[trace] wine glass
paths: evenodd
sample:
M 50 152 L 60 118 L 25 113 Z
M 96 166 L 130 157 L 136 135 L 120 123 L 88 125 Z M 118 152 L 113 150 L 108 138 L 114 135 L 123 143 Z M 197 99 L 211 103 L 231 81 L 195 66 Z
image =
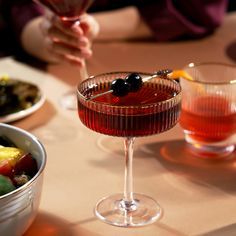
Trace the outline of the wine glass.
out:
M 35 0 L 35 2 L 45 7 L 50 10 L 58 16 L 59 16 L 62 22 L 69 27 L 73 24 L 79 25 L 80 21 L 80 17 L 83 13 L 87 11 L 87 10 L 94 0 Z M 63 96 L 61 100 L 61 104 L 64 108 L 73 110 L 77 109 L 76 102 L 76 95 L 75 91 L 70 91 L 63 95 Z M 84 67 L 80 69 L 80 74 L 81 78 L 86 78 L 88 77 L 88 73 L 85 64 Z
M 77 89 L 78 109 L 78 114 L 81 121 L 85 126 L 94 131 L 107 135 L 120 137 L 124 137 L 125 161 L 124 190 L 123 194 L 116 194 L 104 198 L 98 202 L 95 208 L 95 213 L 97 217 L 103 221 L 112 225 L 124 227 L 132 227 L 141 226 L 152 223 L 161 216 L 162 210 L 159 204 L 152 198 L 143 194 L 138 194 L 133 192 L 133 176 L 132 172 L 133 150 L 134 141 L 136 137 L 146 136 L 161 133 L 171 128 L 178 122 L 180 110 L 181 90 L 179 83 L 170 79 L 157 77 L 142 83 L 142 87 L 135 92 L 130 92 L 124 96 L 116 96 L 109 92 L 112 82 L 118 78 L 124 79 L 130 72 L 112 72 L 91 77 L 83 81 L 79 84 Z M 139 73 L 142 78 L 146 78 L 151 75 L 144 73 Z M 103 94 L 100 96 L 94 96 L 98 94 Z

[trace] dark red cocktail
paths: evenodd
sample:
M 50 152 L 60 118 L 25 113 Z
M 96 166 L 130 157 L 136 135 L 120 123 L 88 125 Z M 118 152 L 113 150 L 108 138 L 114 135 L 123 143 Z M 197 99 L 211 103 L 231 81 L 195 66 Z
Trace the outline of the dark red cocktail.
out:
M 79 117 L 83 124 L 92 130 L 103 134 L 122 137 L 125 137 L 125 177 L 124 194 L 116 194 L 103 199 L 97 203 L 95 213 L 97 217 L 107 223 L 118 226 L 130 227 L 141 226 L 152 223 L 161 216 L 161 209 L 158 203 L 151 198 L 142 194 L 134 194 L 132 183 L 132 169 L 133 147 L 134 138 L 137 137 L 157 134 L 165 131 L 173 127 L 178 121 L 180 111 L 181 91 L 179 83 L 173 80 L 156 77 L 142 83 L 142 86 L 137 90 L 129 86 L 130 92 L 123 96 L 116 96 L 111 93 L 103 93 L 111 90 L 112 85 L 115 80 L 119 80 L 124 81 L 126 77 L 130 80 L 129 73 L 123 72 L 112 73 L 102 74 L 88 79 L 82 82 L 78 87 L 78 111 Z M 141 79 L 150 76 L 149 74 L 141 74 Z M 97 94 L 104 94 L 96 97 Z
M 182 96 L 182 103 L 180 120 L 180 124 L 184 131 L 186 141 L 190 150 L 193 154 L 202 158 L 206 158 L 217 159 L 227 157 L 235 150 L 235 144 L 233 138 L 236 132 L 236 79 L 236 69 L 235 65 L 221 63 L 207 62 L 197 64 L 191 63 L 183 69 L 187 75 L 188 73 L 188 77 L 180 77 L 180 83 L 183 91 Z
M 163 102 L 173 98 L 178 92 L 176 88 L 167 83 L 162 83 L 160 84 L 155 81 L 152 81 L 145 83 L 139 91 L 131 93 L 122 97 L 117 97 L 109 93 L 93 100 L 94 101 L 87 101 L 79 100 L 79 116 L 82 122 L 89 128 L 93 130 L 107 135 L 127 137 L 132 137 L 145 136 L 159 133 L 169 129 L 177 122 L 179 115 L 180 103 L 177 103 L 172 106 L 166 106 L 165 108 L 166 103 L 162 104 Z M 83 95 L 87 97 L 98 93 L 102 93 L 108 90 L 110 85 L 109 81 L 102 83 L 94 84 L 94 86 L 84 91 Z
M 189 135 L 192 139 L 197 140 L 204 142 L 219 142 L 226 139 L 230 137 L 235 133 L 236 129 L 236 113 L 231 111 L 231 102 L 225 98 L 220 96 L 213 95 L 209 96 L 205 96 L 197 98 L 193 101 L 193 105 L 194 109 L 188 110 L 183 107 L 181 114 L 180 124 L 184 129 L 189 131 Z
M 70 19 L 68 20 L 78 19 L 80 15 L 84 13 L 86 11 L 93 1 L 94 0 L 35 0 L 47 7 L 57 15 L 61 17 L 63 19 Z

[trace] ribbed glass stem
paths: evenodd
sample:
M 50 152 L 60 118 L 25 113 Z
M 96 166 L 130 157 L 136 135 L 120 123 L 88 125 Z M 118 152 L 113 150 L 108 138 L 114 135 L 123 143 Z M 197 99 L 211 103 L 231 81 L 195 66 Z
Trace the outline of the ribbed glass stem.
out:
M 124 141 L 125 151 L 125 167 L 124 186 L 124 194 L 122 203 L 122 208 L 126 210 L 127 211 L 131 211 L 136 210 L 136 206 L 137 207 L 133 198 L 133 146 L 135 138 L 131 137 L 127 137 Z

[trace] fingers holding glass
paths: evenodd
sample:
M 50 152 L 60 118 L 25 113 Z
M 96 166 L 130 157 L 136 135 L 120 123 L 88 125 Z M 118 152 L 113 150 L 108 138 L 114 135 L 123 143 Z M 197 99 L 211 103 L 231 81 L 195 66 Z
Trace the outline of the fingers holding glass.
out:
M 95 37 L 96 38 L 99 33 L 100 29 L 100 27 L 98 23 L 95 19 L 95 18 L 88 14 L 84 14 L 80 19 L 80 28 L 82 29 L 85 36 L 92 41 Z
M 70 27 L 63 26 L 63 23 L 59 24 L 57 20 L 53 20 L 49 21 L 46 17 L 41 26 L 42 31 L 45 36 L 45 42 L 46 46 L 50 52 L 60 60 L 64 60 L 83 66 L 84 64 L 83 60 L 88 58 L 92 55 L 92 51 L 91 51 L 89 39 L 82 34 L 82 35 L 74 30 L 74 25 Z M 77 29 L 79 29 L 79 25 L 77 25 Z
M 90 48 L 82 46 L 74 46 L 70 44 L 67 44 L 54 38 L 54 39 L 47 37 L 46 39 L 45 37 L 45 42 L 46 46 L 50 52 L 51 53 L 58 59 L 61 61 L 65 61 L 71 63 L 71 64 L 75 64 L 79 66 L 84 66 L 84 59 L 85 59 L 89 58 L 92 54 L 92 52 Z

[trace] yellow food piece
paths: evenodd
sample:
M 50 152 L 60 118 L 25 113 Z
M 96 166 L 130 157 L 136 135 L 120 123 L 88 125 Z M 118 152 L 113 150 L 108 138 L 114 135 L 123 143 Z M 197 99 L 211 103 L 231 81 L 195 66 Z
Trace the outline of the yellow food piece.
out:
M 8 74 L 2 74 L 0 78 L 0 80 L 8 81 L 10 78 Z
M 193 79 L 186 71 L 182 70 L 173 70 L 173 73 L 172 71 L 169 75 L 168 73 L 168 78 L 173 79 L 177 79 L 181 77 L 188 80 L 193 80 Z
M 8 160 L 12 167 L 13 166 L 14 166 L 18 160 L 22 157 L 23 154 L 24 156 L 24 151 L 18 148 L 12 147 L 6 147 L 0 146 L 0 163 L 3 160 Z

